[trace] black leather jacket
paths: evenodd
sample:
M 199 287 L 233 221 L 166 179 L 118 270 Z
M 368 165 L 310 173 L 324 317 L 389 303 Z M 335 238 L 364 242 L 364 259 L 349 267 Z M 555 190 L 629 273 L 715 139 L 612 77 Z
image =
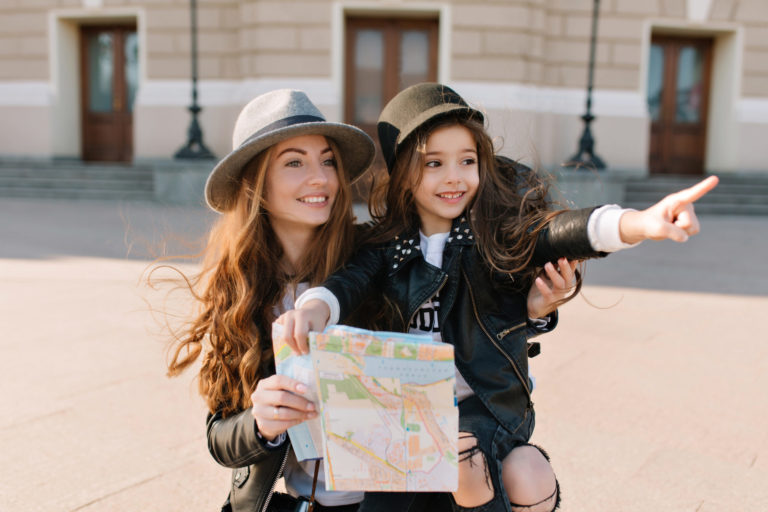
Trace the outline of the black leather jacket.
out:
M 468 383 L 501 424 L 513 431 L 533 412 L 527 373 L 527 288 L 521 292 L 508 277 L 494 276 L 486 267 L 474 245 L 474 237 L 467 222 L 460 218 L 455 221 L 445 248 L 442 269 L 430 265 L 420 256 L 418 233 L 405 234 L 386 244 L 362 248 L 350 263 L 324 283 L 339 299 L 343 321 L 354 311 L 357 317 L 351 324 L 366 325 L 359 320 L 371 314 L 370 310 L 361 312 L 359 306 L 369 290 L 383 291 L 395 304 L 402 316 L 389 319 L 393 330 L 406 331 L 412 315 L 440 289 L 441 305 L 439 320 L 443 340 L 454 345 L 457 366 Z M 249 409 L 225 418 L 218 414 L 209 414 L 207 420 L 208 451 L 219 464 L 233 469 L 229 499 L 222 510 L 258 512 L 265 511 L 277 480 L 282 474 L 290 447 L 288 439 L 280 448 L 269 449 L 257 435 L 254 419 Z M 605 255 L 592 250 L 586 228 L 591 209 L 569 211 L 557 217 L 539 237 L 532 265 L 538 266 L 563 256 L 573 260 Z
M 268 448 L 256 433 L 256 425 L 250 409 L 222 419 L 220 412 L 207 417 L 207 435 L 209 451 L 218 464 L 233 468 L 230 495 L 221 511 L 248 512 L 260 512 L 265 511 L 272 493 L 285 465 L 290 445 L 288 440 L 278 448 Z
M 343 269 L 329 278 L 324 284 L 339 300 L 341 322 L 370 290 L 382 291 L 401 314 L 393 323 L 393 330 L 406 332 L 413 316 L 424 303 L 440 291 L 440 310 L 438 319 L 443 341 L 455 345 L 455 363 L 467 382 L 498 422 L 513 433 L 528 420 L 533 411 L 528 375 L 527 287 L 522 289 L 508 277 L 491 272 L 475 245 L 474 236 L 465 216 L 455 220 L 444 250 L 442 268 L 429 265 L 421 255 L 418 232 L 405 233 L 387 243 L 363 247 Z M 606 255 L 592 250 L 587 233 L 587 221 L 594 208 L 569 211 L 557 216 L 539 236 L 532 265 L 539 266 L 563 256 L 572 259 L 584 259 Z

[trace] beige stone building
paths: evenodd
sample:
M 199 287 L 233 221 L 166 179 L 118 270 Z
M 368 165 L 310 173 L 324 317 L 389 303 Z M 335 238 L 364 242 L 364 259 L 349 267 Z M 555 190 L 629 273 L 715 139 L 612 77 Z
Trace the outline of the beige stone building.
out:
M 330 119 L 347 121 L 371 129 L 383 104 L 403 86 L 426 79 L 446 82 L 489 116 L 489 126 L 504 154 L 555 168 L 577 151 L 585 105 L 593 0 L 198 0 L 198 88 L 204 143 L 219 157 L 229 151 L 231 129 L 238 110 L 253 96 L 280 86 L 304 89 Z M 168 160 L 185 143 L 190 119 L 190 0 L 0 0 L 0 158 L 25 158 L 142 161 Z M 763 0 L 601 0 L 599 14 L 593 97 L 595 150 L 612 172 L 645 175 L 652 173 L 768 173 L 768 4 Z

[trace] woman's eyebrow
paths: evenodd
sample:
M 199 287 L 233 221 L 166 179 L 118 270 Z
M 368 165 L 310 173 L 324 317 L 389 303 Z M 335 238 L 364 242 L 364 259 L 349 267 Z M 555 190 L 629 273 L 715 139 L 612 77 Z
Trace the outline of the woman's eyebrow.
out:
M 277 156 L 281 156 L 286 153 L 291 152 L 295 152 L 304 155 L 308 154 L 307 153 L 306 151 L 302 149 L 289 147 L 280 152 Z
M 304 150 L 299 148 L 295 148 L 289 147 L 280 152 L 277 156 L 278 157 L 279 157 L 286 153 L 290 152 L 294 152 L 298 153 L 302 155 L 306 155 L 307 153 L 308 152 Z M 329 146 L 322 150 L 320 154 L 324 154 L 328 152 L 332 152 L 332 150 Z

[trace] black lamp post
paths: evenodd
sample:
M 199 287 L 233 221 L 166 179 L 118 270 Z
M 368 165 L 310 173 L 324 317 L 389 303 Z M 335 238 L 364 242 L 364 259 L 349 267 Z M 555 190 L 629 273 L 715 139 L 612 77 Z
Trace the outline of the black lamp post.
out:
M 586 113 L 581 117 L 584 122 L 584 130 L 580 138 L 578 151 L 566 162 L 563 165 L 567 167 L 576 167 L 600 169 L 607 167 L 601 158 L 594 154 L 594 140 L 590 128 L 590 124 L 595 118 L 591 113 L 591 98 L 592 94 L 597 27 L 597 23 L 599 7 L 599 0 L 594 0 L 591 33 L 590 52 L 588 74 L 587 96 L 586 103 Z
M 187 131 L 187 142 L 175 153 L 174 157 L 178 159 L 211 159 L 215 158 L 212 152 L 207 148 L 203 142 L 203 135 L 197 117 L 202 109 L 197 103 L 197 29 L 196 0 L 190 0 L 191 26 L 191 60 L 192 82 L 192 103 L 188 108 L 192 115 L 192 119 Z

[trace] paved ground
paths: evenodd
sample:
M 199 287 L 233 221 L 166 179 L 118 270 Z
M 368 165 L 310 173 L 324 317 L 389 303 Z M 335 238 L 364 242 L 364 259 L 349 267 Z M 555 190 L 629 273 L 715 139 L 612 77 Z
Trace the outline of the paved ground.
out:
M 543 340 L 543 354 L 534 361 L 538 423 L 534 440 L 549 450 L 562 485 L 565 511 L 768 511 L 768 335 L 760 322 L 768 311 L 768 274 L 763 256 L 768 253 L 768 218 L 705 217 L 702 235 L 681 246 L 670 243 L 649 244 L 589 265 L 584 295 L 561 309 L 561 327 Z M 174 380 L 163 376 L 165 340 L 147 302 L 158 305 L 159 297 L 140 284 L 147 262 L 174 233 L 192 241 L 212 218 L 205 210 L 144 204 L 0 199 L 0 324 L 6 334 L 0 342 L 0 410 L 0 511 L 214 511 L 226 495 L 228 472 L 212 463 L 205 446 L 203 401 L 197 396 L 193 372 Z M 170 252 L 192 251 L 175 238 Z M 178 297 L 171 300 L 171 311 L 184 305 Z

